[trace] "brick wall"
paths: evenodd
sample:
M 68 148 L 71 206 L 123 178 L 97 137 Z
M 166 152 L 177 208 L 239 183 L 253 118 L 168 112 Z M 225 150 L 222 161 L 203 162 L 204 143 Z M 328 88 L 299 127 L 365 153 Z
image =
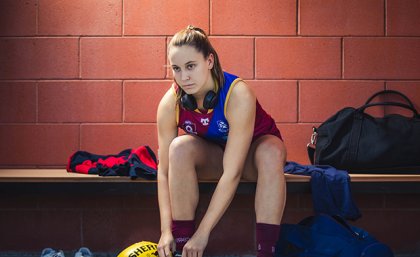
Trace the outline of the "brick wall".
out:
M 289 160 L 308 164 L 305 147 L 309 140 L 312 126 L 320 123 L 344 106 L 359 106 L 374 92 L 383 89 L 397 89 L 408 95 L 420 110 L 420 0 L 414 0 L 266 0 L 260 1 L 218 0 L 140 1 L 130 0 L 0 0 L 0 167 L 64 167 L 70 154 L 79 149 L 104 154 L 116 153 L 123 149 L 148 144 L 157 152 L 155 114 L 158 101 L 171 83 L 170 73 L 166 68 L 166 44 L 171 35 L 188 24 L 193 24 L 207 31 L 220 56 L 224 69 L 243 77 L 254 88 L 261 103 L 277 121 L 287 145 Z M 77 247 L 82 243 L 88 243 L 106 250 L 112 249 L 98 242 L 94 227 L 89 233 L 89 217 L 97 219 L 95 211 L 86 205 L 55 206 L 60 200 L 41 197 L 29 201 L 24 197 L 2 194 L 2 226 L 19 223 L 20 218 L 37 217 L 26 221 L 36 230 L 43 230 L 42 222 L 54 217 L 72 220 L 66 233 L 72 235 L 72 244 L 62 247 Z M 363 208 L 368 215 L 359 224 L 366 225 L 397 249 L 416 249 L 420 236 L 411 231 L 409 242 L 403 241 L 402 228 L 420 214 L 420 206 L 415 202 L 416 196 L 362 195 Z M 293 221 L 308 214 L 309 207 L 301 206 L 303 195 L 296 195 L 289 200 L 285 217 L 294 217 Z M 102 206 L 98 223 L 102 224 L 121 207 L 116 199 Z M 23 231 L 15 230 L 0 250 L 18 249 L 17 239 L 23 235 Z M 46 239 L 38 242 L 31 237 L 26 238 L 33 243 L 30 249 L 46 246 Z M 128 222 L 117 221 L 112 228 L 126 235 L 119 226 L 129 227 Z M 117 240 L 119 247 L 130 240 L 118 241 L 117 236 L 104 242 L 108 246 Z M 402 233 L 398 236 L 391 236 L 387 226 Z M 400 217 L 399 222 L 390 223 L 388 217 Z M 409 228 L 419 230 L 419 221 Z M 249 246 L 254 238 L 248 237 L 245 245 Z M 381 116 L 385 110 L 373 110 Z M 248 215 L 252 212 L 252 207 L 246 206 Z M 378 224 L 377 214 L 384 215 Z M 79 202 L 68 195 L 71 203 Z
M 1 0 L 0 5 L 0 130 L 1 134 L 0 165 L 4 167 L 26 166 L 30 167 L 63 166 L 71 153 L 80 149 L 104 154 L 116 153 L 123 149 L 146 144 L 157 150 L 155 115 L 157 103 L 171 81 L 170 73 L 166 68 L 166 43 L 171 35 L 188 24 L 200 26 L 207 31 L 220 55 L 224 69 L 245 78 L 255 90 L 263 106 L 273 115 L 282 131 L 289 151 L 289 159 L 304 163 L 308 162 L 305 151 L 311 132 L 311 127 L 318 124 L 344 106 L 359 106 L 375 91 L 386 88 L 401 90 L 415 101 L 416 107 L 420 106 L 420 7 L 419 0 L 355 0 L 349 1 L 326 0 L 321 2 L 305 0 L 259 1 L 149 1 L 121 0 L 91 1 L 25 0 Z

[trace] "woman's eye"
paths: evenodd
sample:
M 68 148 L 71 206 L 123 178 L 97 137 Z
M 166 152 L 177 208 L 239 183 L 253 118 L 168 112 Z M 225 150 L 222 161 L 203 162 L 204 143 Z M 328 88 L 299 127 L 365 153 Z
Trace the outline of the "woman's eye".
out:
M 179 72 L 180 70 L 180 68 L 178 67 L 174 67 L 172 68 L 174 72 Z
M 189 64 L 187 67 L 187 69 L 191 70 L 192 69 L 195 67 L 195 64 Z

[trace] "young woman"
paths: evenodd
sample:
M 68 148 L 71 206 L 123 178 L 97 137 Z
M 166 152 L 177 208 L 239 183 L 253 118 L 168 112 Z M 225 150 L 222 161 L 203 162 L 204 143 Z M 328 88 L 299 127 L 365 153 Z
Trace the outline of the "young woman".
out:
M 257 181 L 255 204 L 256 218 L 256 234 L 258 257 L 273 256 L 274 248 L 279 232 L 279 227 L 285 204 L 285 182 L 283 170 L 286 157 L 286 150 L 274 121 L 261 107 L 249 86 L 239 78 L 223 71 L 217 54 L 204 31 L 191 25 L 174 35 L 168 46 L 168 58 L 175 82 L 163 97 L 158 107 L 157 116 L 159 153 L 158 191 L 161 225 L 161 237 L 158 244 L 158 252 L 160 257 L 170 256 L 176 249 L 184 257 L 201 257 L 207 245 L 211 231 L 219 221 L 231 202 L 241 179 Z M 199 196 L 198 179 L 218 179 L 217 185 L 204 217 L 195 229 L 195 213 Z M 185 134 L 178 136 L 178 128 L 184 129 Z

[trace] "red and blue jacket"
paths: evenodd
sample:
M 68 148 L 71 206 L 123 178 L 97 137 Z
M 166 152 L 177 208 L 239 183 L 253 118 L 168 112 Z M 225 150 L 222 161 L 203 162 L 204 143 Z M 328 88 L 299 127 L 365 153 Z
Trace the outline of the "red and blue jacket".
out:
M 69 159 L 67 167 L 67 171 L 85 174 L 96 174 L 102 176 L 128 176 L 132 178 L 136 178 L 139 177 L 152 180 L 157 178 L 157 161 L 154 153 L 149 146 L 142 146 L 135 149 L 127 149 L 122 151 L 118 154 L 112 155 L 99 155 L 84 151 L 76 151 Z

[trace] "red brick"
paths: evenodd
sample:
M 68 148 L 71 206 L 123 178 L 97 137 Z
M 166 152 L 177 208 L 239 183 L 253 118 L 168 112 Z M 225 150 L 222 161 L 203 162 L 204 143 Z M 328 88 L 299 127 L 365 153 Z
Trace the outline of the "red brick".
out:
M 35 39 L 27 38 L 16 38 L 12 39 L 0 39 L 0 51 L 3 55 L 0 61 L 0 79 L 22 79 L 55 78 L 78 78 L 78 39 L 74 38 L 39 38 Z
M 222 218 L 211 233 L 205 253 L 212 256 L 219 255 L 230 255 L 247 252 L 251 249 L 251 250 L 255 249 L 255 215 L 253 209 L 242 211 L 228 209 Z
M 234 38 L 222 37 L 211 37 L 210 39 L 213 46 L 217 52 L 223 69 L 224 70 L 245 79 L 252 79 L 254 76 L 254 40 L 251 38 L 246 38 L 238 37 Z
M 300 20 L 300 35 L 347 35 L 366 35 L 370 36 L 377 35 L 384 35 L 384 0 L 367 1 L 363 0 L 329 0 L 320 2 L 315 0 L 303 0 L 299 2 Z
M 299 194 L 299 205 L 301 209 L 308 210 L 312 210 L 314 209 L 313 204 L 313 197 L 311 193 L 303 193 Z
M 394 81 L 396 82 L 387 82 L 386 84 L 386 88 L 391 90 L 395 90 L 399 91 L 407 96 L 411 101 L 414 105 L 418 112 L 420 112 L 420 82 L 400 82 Z M 405 115 L 412 116 L 413 113 L 410 111 L 405 111 L 398 107 L 389 107 L 385 108 L 385 113 L 388 114 L 393 113 L 397 113 Z M 398 102 L 406 103 L 406 101 L 402 100 L 402 98 L 398 96 L 394 96 L 396 97 L 386 98 L 390 100 Z
M 418 195 L 414 194 L 393 194 L 391 195 L 387 195 L 383 198 L 385 198 L 385 204 L 386 208 L 388 208 L 396 210 L 408 209 L 413 210 L 420 210 L 420 203 L 418 200 Z
M 22 194 L 22 193 L 10 195 L 7 191 L 7 190 L 2 191 L 0 194 L 0 209 L 1 211 L 13 209 L 22 209 L 20 210 L 29 209 L 33 209 L 37 208 L 38 205 L 37 198 L 35 195 L 29 193 L 27 194 Z
M 253 89 L 256 95 L 259 102 L 266 111 L 273 117 L 276 122 L 297 122 L 297 98 L 297 81 L 265 81 L 253 80 L 251 81 L 246 81 Z
M 64 209 L 81 210 L 84 208 L 94 208 L 101 203 L 100 199 L 94 199 L 89 195 L 84 195 L 78 191 L 75 195 L 74 192 L 70 193 L 64 192 L 55 192 L 54 194 L 50 194 L 46 195 L 42 194 L 37 195 L 37 202 L 38 208 L 43 210 L 50 209 Z M 112 204 L 114 199 L 110 196 L 107 196 L 106 199 L 109 199 L 108 205 Z M 75 188 L 75 192 L 77 191 Z
M 36 122 L 36 83 L 32 82 L 0 82 L 0 122 Z
M 293 210 L 289 210 L 285 211 L 283 216 L 282 223 L 293 224 L 295 224 L 299 222 L 305 218 L 309 216 L 314 215 L 314 213 L 312 209 L 297 209 L 299 210 L 294 209 Z
M 158 200 L 156 195 L 147 195 L 140 193 L 136 194 L 125 195 L 119 199 L 123 206 L 122 208 L 132 210 L 132 209 L 145 210 L 156 210 L 159 208 L 158 205 Z M 106 204 L 105 201 L 104 204 Z M 141 202 L 141 204 L 138 203 Z
M 403 1 L 395 0 L 388 0 L 386 9 L 387 13 L 387 22 L 386 26 L 387 30 L 387 35 L 394 36 L 420 36 L 420 1 L 416 0 L 407 0 Z
M 104 1 L 82 0 L 65 1 L 55 0 L 39 0 L 39 6 L 38 33 L 42 35 L 121 35 L 122 29 L 122 4 L 121 0 L 108 0 Z
M 92 211 L 99 210 L 121 210 L 125 209 L 130 210 L 153 210 L 158 208 L 157 199 L 156 195 L 148 195 L 132 194 L 128 195 L 122 194 L 115 195 L 107 194 L 105 198 L 102 194 L 85 194 L 81 192 L 74 193 L 60 192 L 54 193 L 56 194 L 48 195 L 40 194 L 34 197 L 28 196 L 22 197 L 18 196 L 14 196 L 12 200 L 4 199 L 0 196 L 0 202 L 6 204 L 1 206 L 4 208 L 21 208 L 35 205 L 38 209 L 70 209 L 77 210 L 75 209 Z M 114 190 L 113 185 L 109 185 L 107 192 Z
M 211 200 L 212 195 L 211 191 L 210 193 L 200 193 L 199 200 L 196 210 L 196 212 L 198 212 L 202 214 L 200 217 L 201 219 L 207 209 Z M 233 199 L 231 205 L 236 201 L 234 200 Z M 236 196 L 235 197 L 236 199 Z
M 384 82 L 374 81 L 301 81 L 299 88 L 299 122 L 322 122 L 333 115 L 338 111 L 345 107 L 354 107 L 356 108 L 362 106 L 368 98 L 376 92 L 384 89 Z M 375 108 L 371 107 L 368 112 L 377 115 L 383 115 L 383 108 Z
M 37 0 L 2 0 L 0 3 L 0 36 L 23 36 L 34 35 L 37 33 L 36 29 L 36 20 L 37 4 Z
M 155 124 L 139 124 L 133 125 L 111 124 L 93 124 L 91 125 L 81 125 L 81 149 L 87 151 L 99 154 L 116 154 L 125 149 L 130 148 L 136 148 L 143 145 L 147 145 L 151 147 L 153 151 L 157 154 L 157 130 Z
M 124 35 L 172 35 L 184 28 L 189 24 L 202 28 L 207 32 L 209 31 L 209 4 L 207 0 L 190 0 L 168 1 L 124 0 Z
M 255 194 L 243 194 L 239 193 L 234 196 L 234 198 L 228 208 L 233 211 L 250 211 L 252 214 L 254 211 L 254 204 Z M 200 193 L 199 202 L 197 207 L 197 211 L 200 212 L 204 212 L 207 210 L 214 192 L 209 192 L 207 193 Z
M 57 82 L 40 82 L 39 86 L 38 97 L 39 111 L 38 113 L 40 122 L 122 122 L 122 82 L 114 81 L 94 81 L 90 82 L 82 81 Z
M 12 250 L 19 251 L 41 251 L 44 247 L 49 247 L 61 249 L 79 249 L 81 242 L 81 232 L 80 213 L 69 210 L 40 210 L 12 211 L 4 210 L 0 212 L 0 227 L 3 231 L 7 231 L 7 235 L 1 236 L 2 242 L 0 245 L 0 251 L 8 251 Z
M 310 164 L 308 157 L 306 145 L 311 141 L 310 140 L 312 133 L 312 126 L 318 126 L 318 124 L 308 124 L 310 123 L 301 124 L 279 124 L 278 126 L 281 132 L 286 146 L 287 152 L 287 160 L 296 162 L 302 164 Z
M 256 38 L 256 77 L 259 79 L 296 79 L 327 78 L 332 79 L 341 77 L 341 48 L 340 39 L 334 38 Z
M 288 210 L 292 210 L 300 208 L 299 207 L 300 197 L 300 193 L 287 193 L 286 199 L 286 203 L 285 210 L 286 212 L 286 208 Z
M 240 211 L 248 211 L 251 213 L 255 212 L 254 211 L 255 205 L 255 194 L 243 194 L 237 193 L 229 206 L 230 211 L 231 210 Z M 207 203 L 206 210 L 208 206 L 210 201 L 208 201 Z M 209 197 L 211 197 L 213 193 L 210 193 Z M 251 185 L 246 185 L 249 186 Z
M 228 209 L 222 218 L 212 231 L 205 253 L 211 255 L 221 255 L 226 254 L 231 255 L 233 254 L 255 252 L 255 213 L 253 208 L 246 210 L 239 211 L 228 208 Z M 196 217 L 196 227 L 202 219 L 205 213 L 205 210 L 198 210 Z
M 116 78 L 132 79 L 143 78 L 151 78 L 162 79 L 165 75 L 165 69 L 164 67 L 166 59 L 165 52 L 165 38 L 81 38 L 81 74 L 82 78 L 105 78 L 109 79 Z
M 161 99 L 168 89 L 171 87 L 172 81 L 139 81 L 133 82 L 125 82 L 124 85 L 124 122 L 156 122 L 157 107 Z
M 66 165 L 68 159 L 73 152 L 78 150 L 79 142 L 79 125 L 36 125 L 26 124 L 24 125 L 1 125 L 0 128 L 0 157 L 0 165 L 6 166 L 11 165 L 23 166 L 24 165 Z
M 296 0 L 274 1 L 264 1 L 252 0 L 248 1 L 232 0 L 227 0 L 223 1 L 211 1 L 211 34 L 216 35 L 296 35 Z
M 417 79 L 420 75 L 420 57 L 420 39 L 416 38 L 344 38 L 344 78 L 353 79 Z
M 373 209 L 380 209 L 385 207 L 385 198 L 383 194 L 363 194 L 353 193 L 353 199 L 356 205 L 359 209 L 367 210 L 368 209 L 372 210 Z
M 91 210 L 83 212 L 83 229 L 84 243 L 99 252 L 115 251 L 119 252 L 136 242 L 145 241 L 158 242 L 160 235 L 160 230 L 159 213 L 157 209 L 151 210 L 136 210 L 124 209 L 122 210 Z M 141 206 L 141 200 L 137 203 Z M 97 236 L 99 235 L 107 235 L 105 236 Z

